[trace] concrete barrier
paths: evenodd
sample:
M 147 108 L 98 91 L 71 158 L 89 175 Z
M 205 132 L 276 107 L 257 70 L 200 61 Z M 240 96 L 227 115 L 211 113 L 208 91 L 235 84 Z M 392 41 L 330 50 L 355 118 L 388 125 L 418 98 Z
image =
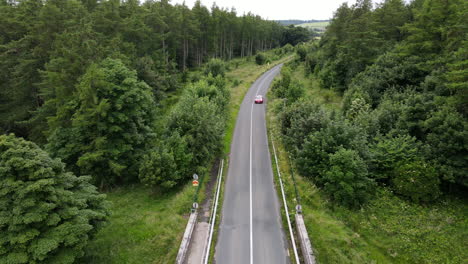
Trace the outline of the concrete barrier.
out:
M 298 234 L 300 242 L 301 248 L 302 253 L 304 261 L 305 264 L 314 264 L 316 263 L 314 254 L 313 252 L 311 243 L 306 229 L 303 218 L 303 215 L 302 215 L 299 210 L 295 215 L 295 220 Z
M 191 238 L 197 222 L 198 211 L 195 209 L 190 215 L 190 217 L 184 233 L 184 234 L 178 253 L 176 260 L 176 264 L 183 264 L 185 261 L 190 244 Z

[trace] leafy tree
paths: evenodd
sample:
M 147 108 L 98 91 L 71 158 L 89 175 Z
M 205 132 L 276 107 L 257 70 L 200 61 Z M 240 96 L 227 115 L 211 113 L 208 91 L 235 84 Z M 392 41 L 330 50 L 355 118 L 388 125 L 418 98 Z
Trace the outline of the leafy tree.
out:
M 256 64 L 261 65 L 265 64 L 267 60 L 267 59 L 266 55 L 262 53 L 258 53 L 255 57 Z
M 183 180 L 191 176 L 190 166 L 191 164 L 192 154 L 188 148 L 187 141 L 176 132 L 163 142 L 159 142 L 156 148 L 152 149 L 143 157 L 143 161 L 140 168 L 140 172 L 139 176 L 141 181 L 146 184 L 150 185 L 154 188 L 170 189 Z
M 283 111 L 281 112 L 280 117 L 281 132 L 284 136 L 287 147 L 294 152 L 303 148 L 308 135 L 311 133 L 319 131 L 327 126 L 330 121 L 330 114 L 327 112 L 317 104 L 309 101 L 299 101 L 292 104 Z
M 402 164 L 407 164 L 421 159 L 420 152 L 422 149 L 421 143 L 414 138 L 407 135 L 402 135 L 394 137 L 379 137 L 376 143 L 370 146 L 371 160 L 371 164 L 370 168 L 372 172 L 372 177 L 382 182 L 388 184 L 391 179 L 396 175 L 395 169 Z
M 290 25 L 284 30 L 281 45 L 285 45 L 289 44 L 294 46 L 298 44 L 303 42 L 307 42 L 310 38 L 312 34 L 311 33 L 307 28 L 298 26 Z
M 361 128 L 352 125 L 341 118 L 332 118 L 332 120 L 323 128 L 318 131 L 313 132 L 308 135 L 303 145 L 303 148 L 298 152 L 297 157 L 298 168 L 302 175 L 309 177 L 312 177 L 319 186 L 324 186 L 323 175 L 330 167 L 330 159 L 329 157 L 340 149 L 343 148 L 355 151 L 364 160 L 369 160 L 369 155 L 366 134 Z
M 422 128 L 425 134 L 425 141 L 430 147 L 429 158 L 437 162 L 435 166 L 439 174 L 445 180 L 452 183 L 456 183 L 464 187 L 468 187 L 468 178 L 466 172 L 468 169 L 468 121 L 452 107 L 448 106 L 443 106 L 432 114 L 427 120 L 423 121 Z
M 167 125 L 167 133 L 172 133 L 172 131 L 178 131 L 182 137 L 186 137 L 189 151 L 193 156 L 190 167 L 192 169 L 207 163 L 211 158 L 214 153 L 218 153 L 221 149 L 222 145 L 222 139 L 224 128 L 223 117 L 220 112 L 218 106 L 214 103 L 210 101 L 208 97 L 198 97 L 188 92 L 180 101 L 174 110 L 170 114 Z
M 35 144 L 13 136 L 0 135 L 0 233 L 0 263 L 73 263 L 84 254 L 84 249 L 87 243 L 105 222 L 109 213 L 104 195 L 99 194 L 94 186 L 89 183 L 90 177 L 78 176 L 64 170 L 65 165 L 59 159 L 53 159 Z
M 224 77 L 226 70 L 226 66 L 224 62 L 222 60 L 218 59 L 212 59 L 206 64 L 205 69 L 205 75 L 207 75 L 207 77 L 210 73 L 213 77 L 217 77 L 218 75 Z
M 128 69 L 120 60 L 107 59 L 99 64 L 91 65 L 81 79 L 77 89 L 78 90 L 77 99 L 69 107 L 76 110 L 68 127 L 56 127 L 49 139 L 48 148 L 53 155 L 63 158 L 70 167 L 79 172 L 92 175 L 95 182 L 99 183 L 102 187 L 111 184 L 133 181 L 138 175 L 139 161 L 147 145 L 148 141 L 154 138 L 153 125 L 154 115 L 153 111 L 154 103 L 150 88 L 143 82 L 137 80 L 135 72 Z M 67 109 L 62 110 L 67 116 Z
M 329 155 L 329 167 L 324 174 L 323 179 L 323 189 L 333 200 L 343 205 L 356 208 L 367 201 L 373 193 L 375 184 L 372 179 L 368 178 L 366 163 L 361 158 L 357 152 L 352 150 L 348 150 L 341 148 L 336 153 Z
M 409 198 L 415 202 L 429 202 L 437 199 L 440 195 L 440 191 L 439 187 L 440 181 L 438 176 L 434 167 L 422 161 L 416 161 L 405 164 L 402 164 L 396 168 L 396 174 L 392 181 L 393 188 L 395 192 Z

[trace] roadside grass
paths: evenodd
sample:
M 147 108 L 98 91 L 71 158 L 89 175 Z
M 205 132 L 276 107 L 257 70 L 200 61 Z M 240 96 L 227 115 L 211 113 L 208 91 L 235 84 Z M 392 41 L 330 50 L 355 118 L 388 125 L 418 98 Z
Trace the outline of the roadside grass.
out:
M 112 214 L 108 225 L 103 228 L 92 242 L 87 246 L 86 256 L 81 263 L 172 263 L 176 257 L 189 214 L 189 210 L 196 189 L 188 184 L 170 193 L 160 194 L 153 194 L 150 188 L 141 185 L 137 185 L 119 188 L 107 193 L 107 198 L 112 204 L 111 208 Z M 203 195 L 202 189 L 199 195 Z
M 468 258 L 467 244 L 468 240 L 468 202 L 459 198 L 445 197 L 434 204 L 426 205 L 420 205 L 409 202 L 393 194 L 388 189 L 379 188 L 373 199 L 359 210 L 352 210 L 335 205 L 309 180 L 295 173 L 295 178 L 303 209 L 304 220 L 318 261 L 320 263 L 465 263 Z M 267 110 L 267 121 L 268 129 L 275 143 L 290 213 L 294 214 L 294 207 L 297 203 L 291 173 L 291 164 L 286 150 L 281 141 L 277 112 L 283 101 L 270 95 Z M 326 94 L 323 90 L 316 86 L 316 81 L 311 80 L 306 87 L 308 99 L 324 102 Z M 332 95 L 328 108 L 339 109 L 339 95 Z M 300 67 L 293 72 L 300 78 Z

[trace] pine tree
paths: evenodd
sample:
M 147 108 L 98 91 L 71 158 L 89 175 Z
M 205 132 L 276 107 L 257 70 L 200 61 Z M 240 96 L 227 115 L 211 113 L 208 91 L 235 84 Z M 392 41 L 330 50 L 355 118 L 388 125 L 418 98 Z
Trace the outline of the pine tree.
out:
M 97 231 L 105 222 L 109 213 L 104 195 L 99 194 L 94 186 L 89 183 L 91 177 L 78 177 L 71 173 L 64 170 L 65 165 L 59 159 L 53 159 L 35 144 L 16 137 L 12 135 L 0 135 L 0 263 L 73 263 L 84 254 L 84 247 Z

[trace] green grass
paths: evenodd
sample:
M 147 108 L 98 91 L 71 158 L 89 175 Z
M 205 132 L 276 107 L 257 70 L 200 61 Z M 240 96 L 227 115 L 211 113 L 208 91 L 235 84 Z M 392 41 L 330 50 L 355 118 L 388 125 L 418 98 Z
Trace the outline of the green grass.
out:
M 384 188 L 379 188 L 371 202 L 359 210 L 352 210 L 334 205 L 327 198 L 311 181 L 296 174 L 296 180 L 303 208 L 305 223 L 319 263 L 465 263 L 468 258 L 467 244 L 468 240 L 468 201 L 450 197 L 444 197 L 434 204 L 426 205 L 418 205 L 400 198 Z M 287 152 L 281 142 L 279 131 L 279 123 L 275 111 L 283 101 L 270 97 L 267 112 L 267 122 L 269 131 L 273 133 L 289 207 L 291 213 L 296 203 L 293 184 Z M 339 108 L 340 97 L 327 90 L 320 89 L 316 80 L 309 80 L 307 84 L 307 98 L 321 102 L 327 107 L 333 109 Z M 304 75 L 299 66 L 294 72 L 299 80 L 304 81 Z
M 190 208 L 195 190 L 195 188 L 188 184 L 179 190 L 161 195 L 152 194 L 150 189 L 141 185 L 131 186 L 117 189 L 107 193 L 108 200 L 112 203 L 111 209 L 112 213 L 109 224 L 102 229 L 88 246 L 86 250 L 86 257 L 82 263 L 171 263 L 175 260 L 183 233 L 186 226 Z
M 329 22 L 314 22 L 312 23 L 306 23 L 296 25 L 299 26 L 311 29 L 318 29 L 325 30 L 325 29 L 329 24 Z

